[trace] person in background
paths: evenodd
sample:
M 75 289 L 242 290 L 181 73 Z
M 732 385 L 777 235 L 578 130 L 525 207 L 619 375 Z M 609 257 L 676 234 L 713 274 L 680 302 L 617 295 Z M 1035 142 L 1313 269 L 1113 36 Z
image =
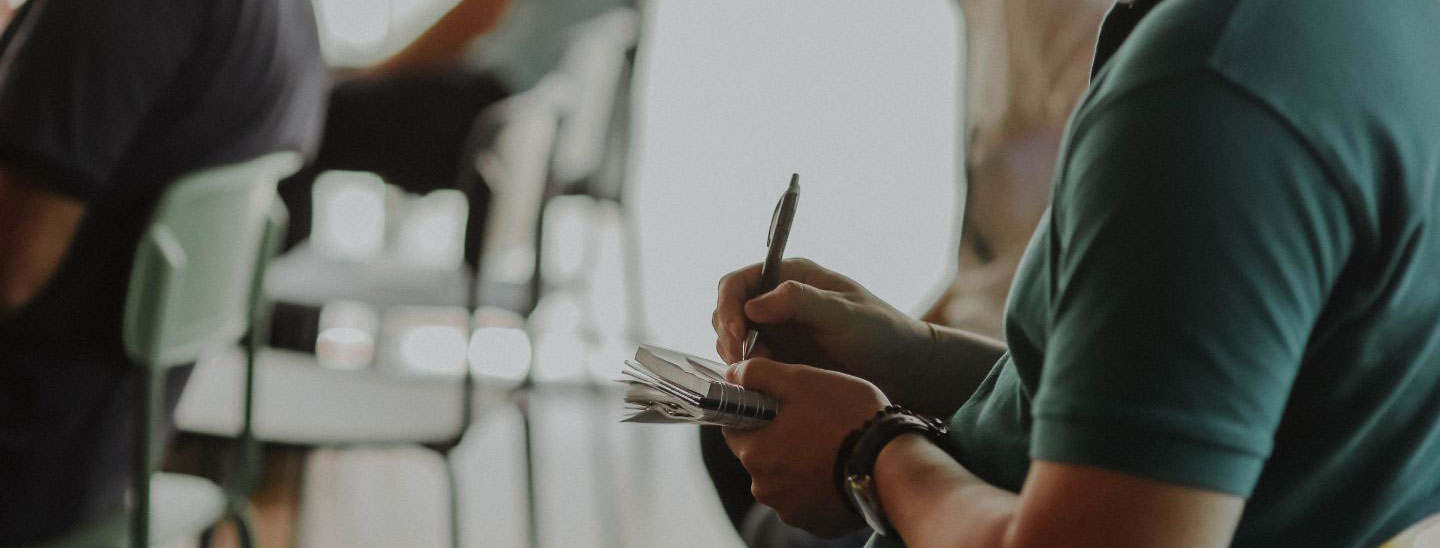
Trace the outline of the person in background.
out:
M 567 33 L 580 24 L 616 7 L 633 5 L 633 0 L 461 0 L 410 44 L 374 66 L 354 71 L 334 86 L 319 154 L 310 166 L 281 185 L 281 193 L 292 215 L 287 243 L 292 246 L 309 236 L 312 205 L 311 191 L 316 175 L 327 170 L 370 171 L 409 192 L 424 193 L 435 189 L 460 187 L 473 172 L 472 158 L 466 157 L 468 136 L 481 110 L 512 94 L 527 91 L 558 66 L 567 43 Z M 472 197 L 472 209 L 486 206 L 481 197 Z M 476 255 L 473 242 L 467 242 L 467 258 Z
M 739 363 L 729 371 L 731 381 L 778 397 L 781 409 L 773 422 L 755 432 L 726 431 L 727 442 L 753 476 L 753 492 L 787 522 L 827 537 L 874 524 L 877 546 L 1318 546 L 1373 547 L 1440 509 L 1440 284 L 1440 100 L 1440 75 L 1431 69 L 1440 5 L 1424 0 L 1368 4 L 1329 0 L 1165 0 L 1130 26 L 1113 15 L 1103 27 L 1093 81 L 1066 132 L 1050 206 L 1024 252 L 1007 306 L 1005 342 L 910 319 L 842 276 L 801 260 L 787 262 L 779 289 L 751 299 L 760 270 L 749 266 L 722 279 L 716 313 L 717 347 L 728 362 L 737 360 L 747 320 L 800 334 L 766 344 L 777 353 Z
M 1003 332 L 1003 311 L 1011 281 L 1026 244 L 1048 202 L 1061 135 L 1067 119 L 1088 84 L 1099 24 L 1113 3 L 1109 0 L 960 0 L 965 35 L 964 167 L 963 188 L 965 200 L 959 243 L 959 259 L 954 281 L 921 318 L 929 321 L 999 338 Z
M 561 62 L 569 33 L 581 24 L 618 7 L 633 6 L 634 0 L 460 0 L 406 47 L 371 67 L 335 72 L 318 153 L 299 173 L 280 183 L 279 192 L 290 214 L 285 247 L 292 248 L 310 236 L 313 212 L 313 186 L 319 174 L 329 170 L 368 171 L 379 175 L 387 182 L 414 194 L 467 186 L 477 174 L 467 148 L 470 133 L 480 113 L 490 105 L 535 86 Z M 290 546 L 292 525 L 298 518 L 304 449 L 270 448 L 266 461 L 267 480 L 256 495 L 258 523 L 267 546 Z M 272 344 L 302 348 L 315 344 L 312 329 L 319 310 L 291 306 L 277 307 Z M 497 202 L 489 193 L 470 194 L 470 211 L 482 211 Z M 480 241 L 465 241 L 466 262 L 480 259 Z M 472 214 L 468 222 L 475 223 L 485 216 Z
M 314 16 L 309 0 L 30 0 L 18 9 L 0 39 L 0 487 L 0 546 L 42 541 L 121 509 L 128 484 L 136 369 L 124 355 L 121 338 L 122 312 L 132 256 L 155 202 L 177 176 L 198 169 L 231 163 L 282 150 L 311 152 L 320 128 L 326 84 Z M 166 390 L 171 410 L 190 368 L 173 369 Z
M 1003 337 L 1003 309 L 1014 273 L 1026 244 L 1048 203 L 1055 160 L 1065 122 L 1088 83 L 1100 22 L 1113 3 L 1109 0 L 960 0 L 965 48 L 963 137 L 964 172 L 961 183 L 965 197 L 958 251 L 958 266 L 953 281 L 920 318 L 926 321 L 957 328 L 994 338 Z M 785 526 L 767 509 L 757 507 L 749 489 L 749 477 L 725 445 L 717 427 L 702 429 L 702 455 L 728 516 L 747 541 L 755 545 L 857 547 L 869 536 L 862 533 L 848 539 L 821 541 L 803 531 Z M 1122 7 L 1117 17 L 1133 17 L 1132 10 Z

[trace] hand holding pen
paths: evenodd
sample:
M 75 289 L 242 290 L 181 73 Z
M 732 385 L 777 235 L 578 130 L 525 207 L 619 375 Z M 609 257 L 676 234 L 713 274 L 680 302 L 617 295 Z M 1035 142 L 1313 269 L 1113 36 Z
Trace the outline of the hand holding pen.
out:
M 900 388 L 899 377 L 929 365 L 937 335 L 930 326 L 894 308 L 848 277 L 805 259 L 783 257 L 798 202 L 798 175 L 794 177 L 773 213 L 766 260 L 728 273 L 719 281 L 712 325 L 716 334 L 716 352 L 724 362 L 733 364 L 757 356 L 837 371 L 865 378 L 887 390 Z M 765 326 L 763 338 L 759 333 L 759 326 Z

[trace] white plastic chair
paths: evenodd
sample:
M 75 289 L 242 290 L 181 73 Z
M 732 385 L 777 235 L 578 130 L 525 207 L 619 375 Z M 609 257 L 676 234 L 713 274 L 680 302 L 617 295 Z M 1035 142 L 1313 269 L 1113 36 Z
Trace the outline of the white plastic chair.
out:
M 469 367 L 461 376 L 403 375 L 385 371 L 393 368 L 378 366 L 356 371 L 341 371 L 322 367 L 314 354 L 264 347 L 256 353 L 253 436 L 262 442 L 321 447 L 419 445 L 434 448 L 445 454 L 457 444 L 483 402 L 500 400 L 478 393 Z M 547 164 L 557 114 L 550 100 L 522 93 L 487 109 L 475 126 L 477 158 L 508 165 Z M 199 361 L 178 406 L 175 420 L 180 431 L 231 438 L 239 433 L 243 420 L 233 395 L 244 380 L 244 353 L 238 349 Z M 448 458 L 446 469 L 451 511 L 452 541 L 459 545 L 458 489 Z M 474 283 L 470 281 L 461 304 L 472 306 L 481 298 Z

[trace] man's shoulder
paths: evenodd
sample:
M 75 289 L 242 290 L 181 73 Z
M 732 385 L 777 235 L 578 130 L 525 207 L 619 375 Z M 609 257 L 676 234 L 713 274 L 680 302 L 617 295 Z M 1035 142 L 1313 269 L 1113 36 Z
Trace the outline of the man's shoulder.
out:
M 1245 89 L 1276 102 L 1276 107 L 1352 109 L 1396 106 L 1391 95 L 1416 93 L 1440 80 L 1433 69 L 1440 36 L 1435 27 L 1440 23 L 1440 4 L 1431 0 L 1388 0 L 1384 2 L 1356 2 L 1344 0 L 1235 0 L 1225 27 L 1207 61 L 1208 66 Z
M 1160 87 L 1175 95 L 1174 102 L 1203 101 L 1204 96 L 1185 96 L 1183 88 L 1156 85 L 1197 76 L 1219 80 L 1233 93 L 1261 107 L 1300 138 L 1339 183 L 1350 187 L 1364 210 L 1372 210 L 1385 182 L 1374 175 L 1388 169 L 1404 172 L 1432 160 L 1424 156 L 1440 136 L 1440 70 L 1434 71 L 1434 52 L 1440 51 L 1440 4 L 1432 0 L 1388 0 L 1384 2 L 1356 2 L 1345 0 L 1165 0 L 1148 16 L 1100 74 L 1079 116 L 1080 122 L 1125 102 L 1138 91 Z
M 1135 30 L 1098 81 L 1094 95 L 1114 97 L 1163 79 L 1204 71 L 1215 72 L 1239 88 L 1264 97 L 1283 91 L 1288 96 L 1278 108 L 1310 106 L 1321 101 L 1381 102 L 1373 92 L 1376 86 L 1398 80 L 1417 82 L 1433 71 L 1433 55 L 1440 45 L 1440 33 L 1433 32 L 1440 21 L 1440 4 L 1430 0 L 1396 0 L 1376 3 L 1341 0 L 1169 0 L 1161 3 Z

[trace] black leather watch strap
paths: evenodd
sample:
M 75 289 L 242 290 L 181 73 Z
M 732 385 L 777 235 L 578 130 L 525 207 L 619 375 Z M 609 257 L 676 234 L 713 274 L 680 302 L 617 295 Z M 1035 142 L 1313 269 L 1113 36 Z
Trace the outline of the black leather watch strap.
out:
M 837 453 L 833 471 L 835 486 L 842 501 L 853 512 L 860 514 L 846 491 L 847 477 L 847 467 L 859 438 L 875 420 L 872 418 L 858 428 L 850 432 L 843 441 Z M 883 410 L 876 417 L 882 416 Z
M 931 439 L 937 439 L 947 432 L 945 424 L 941 421 L 898 406 L 889 406 L 868 423 L 860 433 L 846 465 L 846 475 L 872 475 L 880 452 L 890 441 L 902 434 L 911 432 L 920 433 Z
M 854 488 L 855 480 L 863 478 L 863 482 L 873 486 L 873 473 L 879 454 L 888 443 L 903 433 L 919 433 L 935 441 L 948 432 L 944 422 L 898 406 L 890 406 L 880 411 L 860 428 L 852 432 L 845 440 L 838 451 L 835 472 L 837 488 L 851 510 L 864 515 L 868 512 L 855 506 L 847 489 Z M 881 536 L 893 534 L 888 522 L 883 515 L 870 515 L 865 517 Z M 871 514 L 876 514 L 877 507 L 869 509 Z

